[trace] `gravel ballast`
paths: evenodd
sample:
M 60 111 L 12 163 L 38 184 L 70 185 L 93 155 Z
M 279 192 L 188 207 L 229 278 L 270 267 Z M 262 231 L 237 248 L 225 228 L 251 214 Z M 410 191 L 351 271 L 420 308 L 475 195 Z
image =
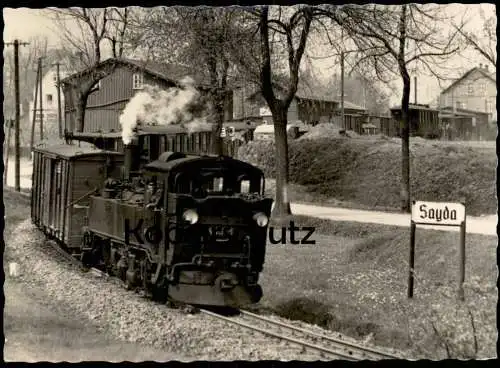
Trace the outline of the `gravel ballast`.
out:
M 29 220 L 24 220 L 15 230 L 6 247 L 11 256 L 19 262 L 20 280 L 41 286 L 53 302 L 69 305 L 75 313 L 102 331 L 120 340 L 147 345 L 177 353 L 199 360 L 318 360 L 319 356 L 308 352 L 304 352 L 298 347 L 268 336 L 220 321 L 203 314 L 187 314 L 176 309 L 167 308 L 164 304 L 155 303 L 119 286 L 116 279 L 97 276 L 91 273 L 84 273 L 50 256 L 40 245 L 45 241 L 44 237 Z

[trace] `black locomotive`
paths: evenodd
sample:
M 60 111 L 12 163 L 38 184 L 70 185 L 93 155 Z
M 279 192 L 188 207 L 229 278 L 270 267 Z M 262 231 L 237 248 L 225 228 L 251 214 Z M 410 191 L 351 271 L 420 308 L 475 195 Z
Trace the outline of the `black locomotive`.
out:
M 204 155 L 189 155 L 177 152 L 165 152 L 155 160 L 145 164 L 140 161 L 139 145 L 132 144 L 124 147 L 123 153 L 66 145 L 34 149 L 32 217 L 34 223 L 50 237 L 58 241 L 87 265 L 104 269 L 122 278 L 129 288 L 139 288 L 156 297 L 168 296 L 171 300 L 191 304 L 236 307 L 257 302 L 262 296 L 262 290 L 257 281 L 264 264 L 268 221 L 273 200 L 264 196 L 264 176 L 261 170 L 249 164 L 229 157 Z

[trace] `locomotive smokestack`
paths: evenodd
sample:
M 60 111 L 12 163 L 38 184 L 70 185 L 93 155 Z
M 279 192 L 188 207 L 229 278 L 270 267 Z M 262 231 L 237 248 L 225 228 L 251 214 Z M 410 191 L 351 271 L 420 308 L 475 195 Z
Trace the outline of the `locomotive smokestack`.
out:
M 130 144 L 124 145 L 124 179 L 130 179 L 133 175 L 139 171 L 140 165 L 140 147 L 136 138 L 131 140 Z

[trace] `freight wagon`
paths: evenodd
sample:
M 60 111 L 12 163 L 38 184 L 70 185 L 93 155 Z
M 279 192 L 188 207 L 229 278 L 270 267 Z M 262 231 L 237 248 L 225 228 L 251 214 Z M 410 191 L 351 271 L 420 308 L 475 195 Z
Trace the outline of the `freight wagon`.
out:
M 36 147 L 33 151 L 33 162 L 31 212 L 32 221 L 37 226 L 48 236 L 72 249 L 79 250 L 81 246 L 82 233 L 81 229 L 87 209 L 89 195 L 99 190 L 106 177 L 120 178 L 123 159 L 123 154 L 103 150 L 92 147 L 81 147 L 77 145 L 58 145 L 46 147 Z

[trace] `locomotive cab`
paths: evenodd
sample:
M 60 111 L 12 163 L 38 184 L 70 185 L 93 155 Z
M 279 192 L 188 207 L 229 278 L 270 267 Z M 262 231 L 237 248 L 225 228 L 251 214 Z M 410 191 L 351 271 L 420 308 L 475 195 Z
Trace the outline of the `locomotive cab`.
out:
M 260 170 L 249 164 L 226 157 L 202 156 L 188 156 L 180 154 L 166 153 L 144 168 L 147 176 L 157 175 L 164 184 L 163 196 L 164 220 L 164 252 L 159 256 L 167 267 L 166 275 L 170 296 L 175 299 L 194 304 L 206 304 L 208 299 L 210 305 L 238 305 L 257 302 L 263 294 L 257 280 L 264 261 L 268 219 L 270 215 L 272 200 L 264 197 L 264 176 Z

